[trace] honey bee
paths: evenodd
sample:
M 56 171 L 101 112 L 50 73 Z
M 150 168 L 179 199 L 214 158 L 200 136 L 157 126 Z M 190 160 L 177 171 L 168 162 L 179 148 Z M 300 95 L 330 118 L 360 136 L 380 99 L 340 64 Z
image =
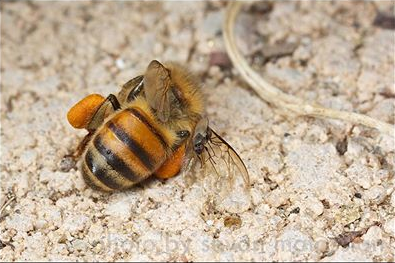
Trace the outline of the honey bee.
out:
M 230 145 L 209 127 L 207 119 L 204 115 L 204 105 L 202 92 L 195 77 L 182 66 L 175 63 L 168 63 L 164 65 L 154 59 L 148 66 L 144 74 L 136 77 L 124 84 L 116 96 L 112 94 L 105 98 L 97 94 L 91 94 L 80 101 L 70 109 L 67 116 L 69 122 L 74 128 L 87 129 L 88 133 L 79 145 L 74 155 L 77 159 L 82 155 L 81 170 L 85 182 L 92 188 L 110 192 L 127 189 L 153 175 L 165 179 L 175 176 L 182 170 L 194 159 L 199 159 L 202 165 L 210 163 L 220 177 L 225 173 L 231 177 L 237 174 L 241 174 L 245 182 L 249 184 L 247 169 L 237 153 Z M 217 167 L 222 166 L 221 161 L 227 167 L 227 171 L 218 171 Z

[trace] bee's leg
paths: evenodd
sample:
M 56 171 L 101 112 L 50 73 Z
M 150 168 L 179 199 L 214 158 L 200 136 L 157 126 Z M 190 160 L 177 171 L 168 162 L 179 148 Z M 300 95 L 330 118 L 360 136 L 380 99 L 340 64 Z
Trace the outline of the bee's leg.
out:
M 204 166 L 204 162 L 201 155 L 197 155 L 197 157 L 199 160 L 200 164 L 200 168 L 203 168 Z
M 89 132 L 83 139 L 78 146 L 76 152 L 74 153 L 78 156 L 77 157 L 81 156 L 85 149 L 88 143 L 91 139 L 92 135 L 93 137 L 94 132 Z
M 98 127 L 103 123 L 105 118 L 111 113 L 121 108 L 120 104 L 116 96 L 111 93 L 101 104 L 98 108 L 94 114 L 90 119 L 86 128 L 89 132 L 79 144 L 76 150 L 72 154 L 68 154 L 63 157 L 70 157 L 76 160 L 81 156 L 85 149 L 92 136 Z
M 72 153 L 70 154 L 66 154 L 64 157 L 64 158 L 69 157 L 75 160 L 79 159 L 82 154 L 86 148 L 87 145 L 91 138 L 94 133 L 94 131 L 89 131 L 89 132 L 78 145 L 76 150 Z
M 121 107 L 119 102 L 116 96 L 112 94 L 110 94 L 103 102 L 98 109 L 91 119 L 87 127 L 88 131 L 92 132 L 96 130 L 104 121 L 105 118 L 115 111 L 119 110 Z
M 65 156 L 68 157 L 72 157 L 75 159 L 79 158 L 81 156 L 85 149 L 87 144 L 98 127 L 103 123 L 105 118 L 111 113 L 121 108 L 120 104 L 118 100 L 115 95 L 111 94 L 103 101 L 103 102 L 99 107 L 98 109 L 91 119 L 87 127 L 88 132 L 89 132 L 79 144 L 77 148 L 73 154 L 69 154 Z
M 130 102 L 134 100 L 141 92 L 143 88 L 143 76 L 141 75 L 130 80 L 123 85 L 120 92 L 119 92 L 117 96 L 118 98 L 121 103 Z

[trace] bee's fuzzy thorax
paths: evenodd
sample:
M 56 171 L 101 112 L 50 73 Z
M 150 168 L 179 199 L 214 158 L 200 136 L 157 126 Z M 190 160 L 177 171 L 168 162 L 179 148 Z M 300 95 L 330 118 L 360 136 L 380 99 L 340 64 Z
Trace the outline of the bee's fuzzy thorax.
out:
M 200 86 L 194 75 L 189 72 L 186 68 L 174 62 L 171 62 L 165 65 L 170 71 L 172 81 L 176 88 L 179 92 L 182 98 L 185 109 L 189 115 L 202 115 L 204 111 L 204 101 Z

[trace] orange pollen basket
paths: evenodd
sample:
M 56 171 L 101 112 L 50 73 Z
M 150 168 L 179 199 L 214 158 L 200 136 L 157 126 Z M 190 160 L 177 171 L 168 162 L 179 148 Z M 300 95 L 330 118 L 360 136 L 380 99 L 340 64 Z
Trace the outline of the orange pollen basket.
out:
M 90 121 L 93 116 L 101 104 L 104 102 L 105 98 L 98 94 L 92 94 L 87 96 L 80 101 L 76 104 L 69 110 L 67 114 L 67 118 L 69 122 L 73 127 L 77 129 L 81 129 L 86 128 Z
M 173 177 L 179 173 L 182 167 L 183 161 L 185 154 L 185 145 L 186 144 L 182 145 L 175 151 L 173 155 L 164 162 L 160 168 L 155 171 L 155 176 L 162 179 L 167 179 Z

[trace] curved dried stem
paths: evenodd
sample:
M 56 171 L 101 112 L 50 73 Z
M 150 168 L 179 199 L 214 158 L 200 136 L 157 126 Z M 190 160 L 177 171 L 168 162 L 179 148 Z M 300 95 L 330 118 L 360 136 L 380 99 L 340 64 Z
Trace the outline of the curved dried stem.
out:
M 342 111 L 326 108 L 319 105 L 309 103 L 300 98 L 287 94 L 266 81 L 256 72 L 250 67 L 246 60 L 239 51 L 236 45 L 234 30 L 234 26 L 236 19 L 241 7 L 242 3 L 237 1 L 233 1 L 228 4 L 223 25 L 223 30 L 225 46 L 229 56 L 234 66 L 239 72 L 244 79 L 262 99 L 280 108 L 291 110 L 293 112 L 300 115 L 311 116 L 322 118 L 330 118 L 342 120 L 356 124 L 360 124 L 372 128 L 376 129 L 383 133 L 390 135 L 394 135 L 394 126 L 388 123 L 380 121 L 365 115 L 352 112 Z

